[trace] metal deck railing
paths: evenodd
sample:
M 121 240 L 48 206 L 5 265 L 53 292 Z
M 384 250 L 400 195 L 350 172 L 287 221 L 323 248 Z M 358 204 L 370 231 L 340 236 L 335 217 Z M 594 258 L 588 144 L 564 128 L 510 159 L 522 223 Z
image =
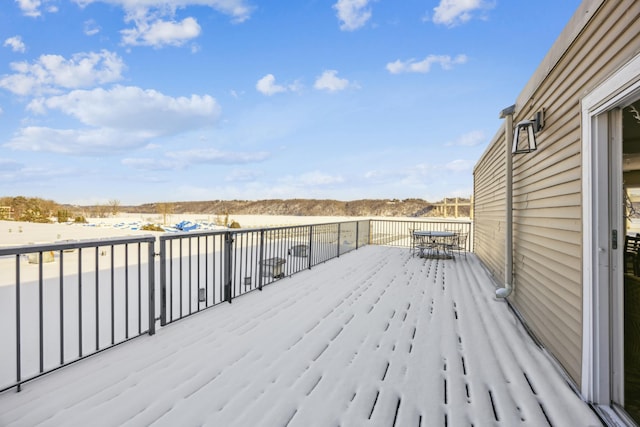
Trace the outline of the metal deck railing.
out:
M 162 235 L 76 241 L 0 248 L 0 342 L 7 343 L 0 351 L 0 392 L 13 388 L 20 389 L 23 384 L 50 372 L 145 334 L 154 335 L 157 321 L 163 326 L 253 291 L 369 244 L 408 247 L 412 244 L 409 229 L 430 230 L 453 230 L 472 233 L 472 222 L 381 220 L 377 219 L 271 228 L 186 232 Z M 467 240 L 467 250 L 471 251 L 473 238 Z

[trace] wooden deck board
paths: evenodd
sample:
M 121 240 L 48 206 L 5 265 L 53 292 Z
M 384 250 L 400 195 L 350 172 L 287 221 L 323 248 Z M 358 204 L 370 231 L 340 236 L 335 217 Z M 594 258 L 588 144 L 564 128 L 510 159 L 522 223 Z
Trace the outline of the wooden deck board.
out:
M 66 425 L 185 426 L 349 426 L 570 425 L 601 425 L 591 409 L 574 394 L 547 357 L 528 336 L 503 301 L 494 300 L 494 285 L 474 255 L 449 260 L 412 258 L 406 249 L 369 246 L 237 299 L 160 329 L 155 336 L 143 337 L 27 384 L 21 393 L 9 392 L 0 395 L 0 426 Z

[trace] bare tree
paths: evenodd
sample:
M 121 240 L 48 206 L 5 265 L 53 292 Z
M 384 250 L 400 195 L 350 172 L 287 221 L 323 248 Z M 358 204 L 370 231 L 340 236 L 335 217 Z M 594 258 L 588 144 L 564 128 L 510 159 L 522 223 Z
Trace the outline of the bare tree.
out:
M 167 217 L 173 213 L 175 207 L 173 203 L 157 203 L 156 205 L 156 209 L 158 213 L 162 215 L 163 219 L 163 225 L 166 225 L 167 221 Z
M 113 199 L 109 200 L 108 204 L 110 207 L 112 215 L 116 216 L 119 212 L 120 208 L 120 201 L 116 199 Z
M 98 204 L 93 207 L 93 216 L 97 218 L 106 218 L 108 215 L 108 210 L 107 206 L 100 204 Z

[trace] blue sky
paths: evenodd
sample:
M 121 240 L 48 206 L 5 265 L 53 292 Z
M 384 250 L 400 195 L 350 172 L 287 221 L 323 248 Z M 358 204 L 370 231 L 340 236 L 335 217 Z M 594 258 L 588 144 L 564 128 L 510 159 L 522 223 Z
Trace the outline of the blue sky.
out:
M 446 197 L 469 197 L 473 187 L 472 168 L 502 124 L 497 114 L 514 101 L 577 8 L 579 0 L 540 0 L 533 3 L 509 0 L 5 0 L 0 11 L 0 196 L 42 197 L 62 203 L 87 204 L 119 200 L 122 204 L 215 199 L 317 198 L 348 200 L 367 198 L 421 198 L 433 201 Z

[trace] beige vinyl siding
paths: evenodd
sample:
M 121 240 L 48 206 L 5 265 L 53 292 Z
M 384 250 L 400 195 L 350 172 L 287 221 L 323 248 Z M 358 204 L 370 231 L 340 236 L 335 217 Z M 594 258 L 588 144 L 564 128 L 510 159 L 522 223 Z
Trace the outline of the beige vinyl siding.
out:
M 479 163 L 474 171 L 474 251 L 481 259 L 499 283 L 503 284 L 504 270 L 505 232 L 505 201 L 504 197 L 505 189 L 505 145 L 504 134 L 501 138 L 490 145 L 483 162 Z
M 517 99 L 514 122 L 532 117 L 535 111 L 545 108 L 545 128 L 538 135 L 538 152 L 513 157 L 513 180 L 514 292 L 509 298 L 535 334 L 560 362 L 575 381 L 580 384 L 582 340 L 582 212 L 581 99 L 622 65 L 640 52 L 640 2 L 627 0 L 619 1 L 585 1 L 577 13 L 592 13 L 591 20 L 571 20 L 587 24 L 581 31 L 567 28 L 566 33 L 578 35 L 574 40 L 559 39 L 558 43 L 567 43 L 567 47 L 554 64 L 540 75 L 541 70 L 531 79 L 538 82 Z M 501 283 L 504 275 L 504 243 L 493 245 L 480 239 L 504 238 L 504 206 L 504 179 L 494 182 L 491 175 L 504 176 L 504 141 L 500 131 L 474 169 L 476 208 L 476 253 Z

